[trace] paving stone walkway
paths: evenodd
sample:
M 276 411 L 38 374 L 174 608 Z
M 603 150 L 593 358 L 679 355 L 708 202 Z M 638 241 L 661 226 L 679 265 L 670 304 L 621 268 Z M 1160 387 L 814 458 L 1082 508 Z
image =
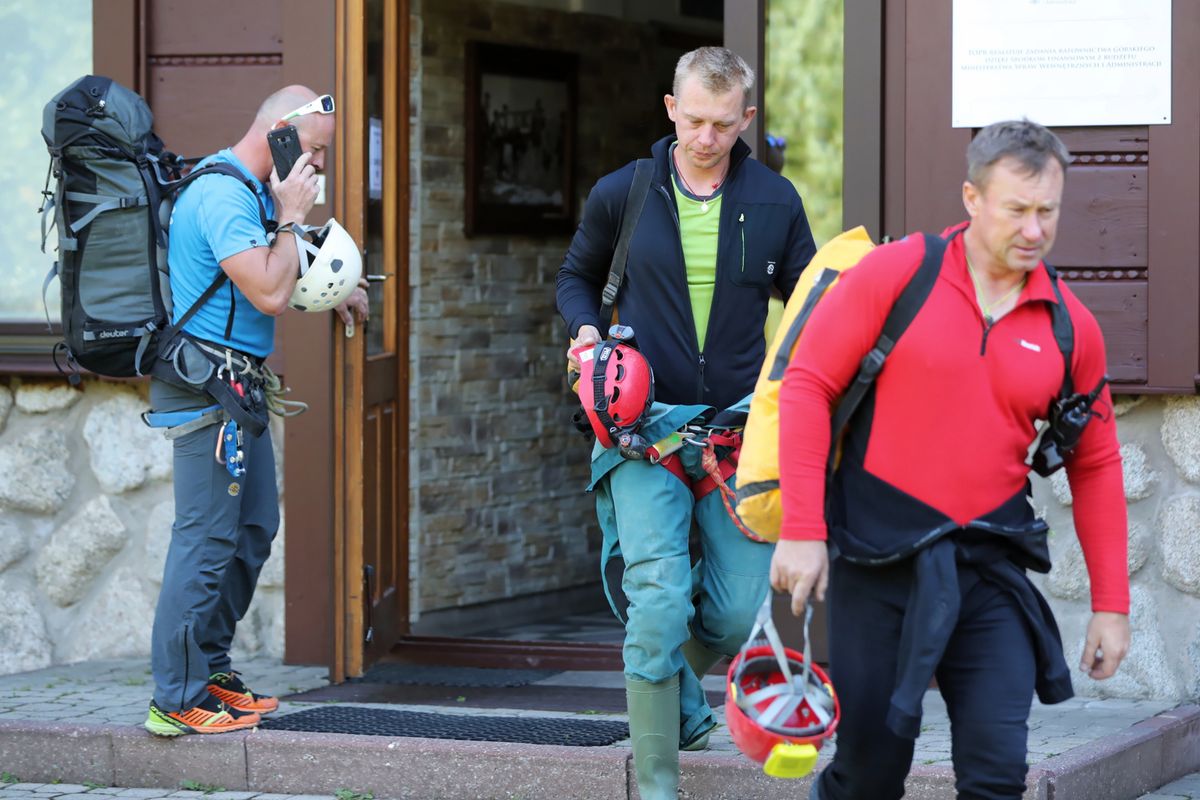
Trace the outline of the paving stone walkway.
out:
M 146 788 L 103 787 L 94 785 L 22 783 L 0 784 L 0 800 L 95 800 L 115 797 L 139 800 L 163 800 L 167 798 L 182 800 L 367 800 L 366 796 L 351 793 L 340 797 L 335 795 L 295 795 L 264 793 L 219 791 L 219 787 L 206 787 L 207 791 Z M 1161 788 L 1152 793 L 1143 795 L 1137 800 L 1200 800 L 1200 773 L 1195 773 Z
M 153 686 L 147 664 L 140 660 L 114 660 L 77 663 L 0 677 L 0 718 L 83 723 L 140 725 L 144 721 Z M 1124 729 L 1173 706 L 1170 702 L 1075 698 L 1051 707 L 1035 703 L 1030 717 L 1029 760 L 1030 765 Z M 329 685 L 325 668 L 284 665 L 273 659 L 252 659 L 235 665 L 248 685 L 260 692 L 288 695 Z M 944 704 L 937 691 L 929 691 L 925 700 L 925 716 L 913 764 L 950 765 L 950 728 Z M 563 672 L 537 682 L 541 685 L 578 687 L 583 694 L 589 688 L 624 688 L 624 677 L 618 672 Z M 358 706 L 468 714 L 556 717 L 576 717 L 570 712 L 533 711 L 526 709 L 464 708 L 346 703 Z M 711 749 L 716 752 L 736 750 L 723 725 L 711 739 Z M 277 716 L 317 704 L 283 701 Z M 723 678 L 711 675 L 704 677 L 705 689 L 723 691 Z M 624 715 L 589 715 L 595 719 L 624 719 Z M 822 750 L 823 759 L 832 755 L 832 745 Z M 612 747 L 629 746 L 627 740 Z
M 135 788 L 103 787 L 92 785 L 58 784 L 17 783 L 0 786 L 0 800 L 93 800 L 116 797 L 138 800 L 160 800 L 167 797 L 176 800 L 290 800 L 340 800 L 335 795 L 295 795 L 243 792 L 235 792 L 212 790 L 179 790 L 152 788 Z M 364 796 L 358 795 L 354 800 L 365 800 Z
M 0 721 L 28 720 L 104 725 L 141 726 L 153 687 L 147 664 L 141 660 L 114 660 L 62 665 L 34 672 L 0 676 Z M 1118 733 L 1176 705 L 1170 702 L 1076 698 L 1054 706 L 1035 704 L 1031 712 L 1028 759 L 1031 766 Z M 153 799 L 166 797 L 211 800 L 283 800 L 302 796 L 230 792 L 202 793 L 199 788 L 178 786 L 173 789 L 132 789 L 12 782 L 22 777 L 5 773 L 5 765 L 0 763 L 0 800 L 78 800 L 99 795 Z M 619 672 L 561 672 L 538 681 L 540 685 L 579 688 L 581 710 L 558 712 L 513 708 L 471 708 L 468 691 L 462 707 L 344 703 L 349 705 L 423 711 L 445 714 L 575 717 L 586 712 L 590 719 L 625 719 L 623 714 L 595 714 L 585 708 L 588 688 L 624 688 L 624 678 Z M 283 696 L 328 686 L 325 668 L 287 666 L 270 659 L 255 659 L 236 664 L 247 684 L 259 691 Z M 950 728 L 943 700 L 935 690 L 925 697 L 925 716 L 914 756 L 914 766 L 950 767 Z M 1141 800 L 1200 800 L 1200 776 L 1190 776 L 1144 796 Z M 724 724 L 712 735 L 710 755 L 734 756 L 736 751 Z M 284 700 L 278 716 L 319 704 Z M 723 691 L 723 678 L 711 675 L 704 678 L 705 689 Z M 832 744 L 821 751 L 821 761 L 827 761 L 835 750 Z M 627 740 L 608 747 L 628 747 Z M 348 796 L 337 800 L 367 800 Z M 54 776 L 37 776 L 42 781 Z
M 1160 788 L 1152 793 L 1144 795 L 1137 800 L 1200 800 L 1200 773 L 1195 773 Z

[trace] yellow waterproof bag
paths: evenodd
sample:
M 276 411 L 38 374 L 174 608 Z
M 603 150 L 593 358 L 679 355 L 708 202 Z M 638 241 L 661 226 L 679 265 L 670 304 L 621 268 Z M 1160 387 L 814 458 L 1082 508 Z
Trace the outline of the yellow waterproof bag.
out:
M 744 523 L 766 541 L 778 541 L 783 513 L 779 485 L 779 393 L 784 373 L 809 317 L 818 302 L 835 283 L 842 272 L 854 266 L 875 247 L 864 227 L 858 226 L 835 237 L 817 252 L 794 288 L 759 375 L 751 404 L 736 476 L 738 502 L 737 513 Z

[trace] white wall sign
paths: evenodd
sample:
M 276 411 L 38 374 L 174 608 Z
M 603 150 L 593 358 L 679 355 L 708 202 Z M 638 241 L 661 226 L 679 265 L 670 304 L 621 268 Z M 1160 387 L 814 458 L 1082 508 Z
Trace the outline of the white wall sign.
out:
M 1025 117 L 1048 126 L 1131 125 L 1170 124 L 1171 118 L 1171 0 L 953 0 L 952 111 L 953 127 L 979 127 L 1001 120 Z
M 369 120 L 368 175 L 369 200 L 382 199 L 383 185 L 383 171 L 382 167 L 383 155 L 382 119 L 371 117 Z

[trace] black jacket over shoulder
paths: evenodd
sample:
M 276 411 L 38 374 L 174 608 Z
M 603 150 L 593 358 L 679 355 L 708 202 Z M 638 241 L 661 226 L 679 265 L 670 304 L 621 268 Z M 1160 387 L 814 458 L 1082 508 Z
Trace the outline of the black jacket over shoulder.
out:
M 704 403 L 722 410 L 752 392 L 765 354 L 764 327 L 771 288 L 776 287 L 785 301 L 816 250 L 801 199 L 790 182 L 749 157 L 749 147 L 739 139 L 732 150 L 730 172 L 724 184 L 719 233 L 716 283 L 703 354 L 699 349 L 688 290 L 677 211 L 668 160 L 673 134 L 653 144 L 655 169 L 650 192 L 630 246 L 625 277 L 616 304 L 621 322 L 634 328 L 638 346 L 654 369 L 656 400 L 673 404 Z M 557 305 L 572 338 L 583 325 L 594 325 L 604 333 L 608 325 L 599 322 L 600 292 L 608 274 L 635 165 L 631 163 L 597 181 L 587 200 L 582 219 L 557 276 Z

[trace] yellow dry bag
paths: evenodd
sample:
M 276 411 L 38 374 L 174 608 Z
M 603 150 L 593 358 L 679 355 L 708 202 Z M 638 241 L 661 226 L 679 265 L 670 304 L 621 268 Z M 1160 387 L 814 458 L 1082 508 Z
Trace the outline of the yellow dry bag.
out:
M 816 253 L 794 288 L 759 375 L 752 400 L 737 471 L 737 513 L 744 523 L 765 540 L 773 542 L 779 539 L 782 516 L 779 482 L 779 392 L 784 372 L 806 323 L 817 303 L 836 282 L 841 272 L 856 265 L 875 246 L 864 227 L 860 226 L 842 233 L 827 243 Z

